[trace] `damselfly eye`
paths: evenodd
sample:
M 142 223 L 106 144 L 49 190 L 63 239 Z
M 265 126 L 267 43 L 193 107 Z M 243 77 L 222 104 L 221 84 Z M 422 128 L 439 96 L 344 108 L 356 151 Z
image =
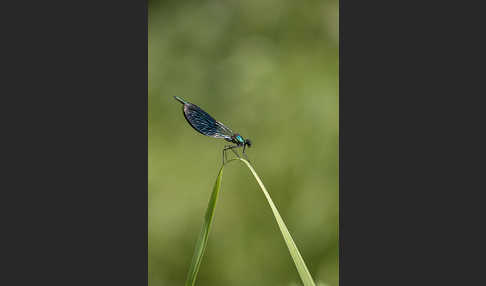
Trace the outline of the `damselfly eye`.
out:
M 247 140 L 246 138 L 245 143 L 248 147 L 251 147 L 252 144 L 250 140 L 248 138 Z

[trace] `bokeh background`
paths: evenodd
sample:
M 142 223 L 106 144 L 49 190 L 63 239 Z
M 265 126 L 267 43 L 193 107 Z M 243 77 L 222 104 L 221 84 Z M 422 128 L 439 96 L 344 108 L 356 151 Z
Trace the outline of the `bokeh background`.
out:
M 149 285 L 183 285 L 212 188 L 221 164 L 221 151 L 226 142 L 201 135 L 191 128 L 182 115 L 181 104 L 172 98 L 177 95 L 199 106 L 235 131 L 252 140 L 253 145 L 248 151 L 249 157 L 270 193 L 290 231 L 314 279 L 326 285 L 338 286 L 338 211 L 338 1 L 228 0 L 208 1 L 149 1 L 149 106 L 148 177 Z M 221 192 L 209 241 L 197 280 L 197 285 L 301 285 L 300 279 L 263 194 L 249 171 L 243 164 L 236 162 L 225 167 Z

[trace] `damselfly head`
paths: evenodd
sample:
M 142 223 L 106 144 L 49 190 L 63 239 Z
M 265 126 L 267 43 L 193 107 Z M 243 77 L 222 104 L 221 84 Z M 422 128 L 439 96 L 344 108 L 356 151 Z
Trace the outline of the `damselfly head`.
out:
M 252 143 L 251 143 L 250 139 L 245 139 L 245 143 L 243 143 L 249 147 L 251 147 Z

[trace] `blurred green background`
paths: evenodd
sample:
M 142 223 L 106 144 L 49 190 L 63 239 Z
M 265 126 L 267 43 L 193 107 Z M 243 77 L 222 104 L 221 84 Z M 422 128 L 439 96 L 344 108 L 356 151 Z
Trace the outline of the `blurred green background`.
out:
M 201 135 L 191 128 L 183 117 L 180 103 L 172 98 L 177 95 L 197 105 L 244 137 L 252 140 L 253 145 L 248 151 L 251 162 L 263 180 L 289 229 L 314 279 L 327 285 L 338 286 L 338 65 L 338 1 L 284 1 L 278 0 L 221 1 L 149 1 L 149 104 L 148 177 L 149 285 L 183 285 L 212 188 L 221 164 L 221 151 L 226 141 Z M 300 279 L 266 200 L 248 169 L 236 161 L 225 168 L 221 191 L 207 249 L 198 276 L 197 285 L 301 285 Z

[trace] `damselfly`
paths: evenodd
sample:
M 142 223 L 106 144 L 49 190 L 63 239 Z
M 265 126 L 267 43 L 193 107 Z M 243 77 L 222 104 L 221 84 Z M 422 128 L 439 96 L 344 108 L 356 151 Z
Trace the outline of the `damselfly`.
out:
M 243 147 L 242 153 L 246 158 L 245 150 L 246 146 L 251 147 L 252 143 L 249 139 L 245 139 L 239 134 L 234 132 L 222 123 L 216 120 L 198 106 L 184 100 L 178 96 L 174 96 L 174 98 L 183 104 L 183 112 L 184 116 L 188 122 L 195 130 L 204 135 L 216 138 L 222 138 L 229 142 L 230 142 L 236 145 L 226 145 L 223 150 L 223 165 L 225 161 L 225 153 L 227 150 L 231 150 L 239 157 L 238 153 L 233 149 Z

